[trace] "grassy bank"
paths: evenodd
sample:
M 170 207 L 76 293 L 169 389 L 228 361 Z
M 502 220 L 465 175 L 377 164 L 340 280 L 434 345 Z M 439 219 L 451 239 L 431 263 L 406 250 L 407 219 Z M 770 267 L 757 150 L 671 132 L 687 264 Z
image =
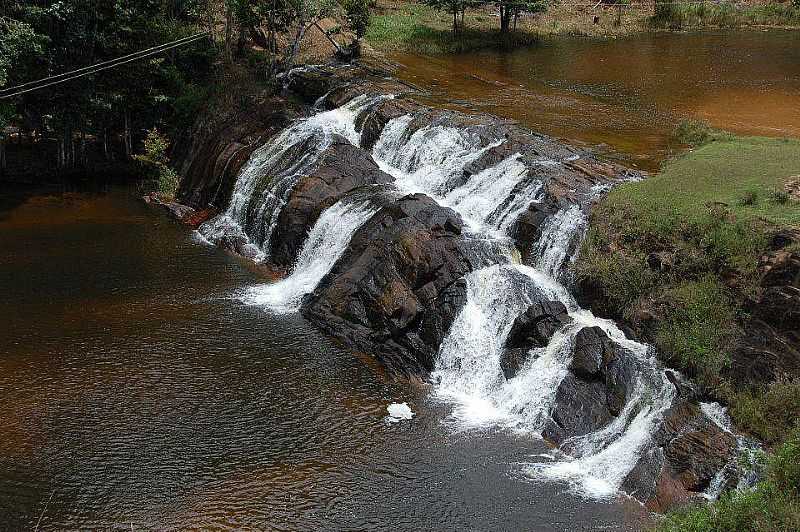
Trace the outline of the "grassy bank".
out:
M 685 29 L 715 27 L 724 28 L 750 26 L 793 27 L 800 26 L 800 2 L 788 3 L 764 3 L 742 4 L 727 1 L 716 3 L 688 3 L 684 4 L 668 3 L 655 6 L 655 13 L 651 20 L 652 25 L 657 28 L 674 29 Z
M 496 5 L 490 4 L 466 10 L 463 31 L 452 33 L 452 15 L 417 2 L 398 0 L 378 0 L 373 10 L 371 25 L 366 34 L 366 42 L 377 51 L 397 51 L 430 54 L 458 53 L 490 48 L 506 49 L 531 44 L 543 36 L 562 35 L 597 37 L 614 37 L 655 30 L 758 26 L 783 27 L 800 27 L 800 5 L 787 3 L 761 3 L 757 1 L 708 3 L 688 2 L 684 4 L 671 3 L 658 5 L 651 0 L 583 4 L 558 0 L 551 1 L 545 13 L 520 15 L 516 30 L 506 34 L 500 34 Z
M 760 290 L 759 258 L 768 251 L 771 237 L 781 228 L 800 227 L 800 203 L 785 191 L 787 183 L 800 179 L 800 140 L 739 138 L 691 127 L 684 131 L 705 144 L 683 156 L 668 162 L 659 174 L 648 179 L 618 187 L 595 210 L 576 269 L 579 283 L 594 297 L 596 311 L 622 319 L 655 344 L 665 362 L 690 374 L 712 395 L 729 403 L 735 423 L 742 429 L 772 444 L 784 440 L 800 411 L 800 384 L 786 384 L 752 388 L 736 381 L 730 370 L 732 353 L 747 331 L 743 330 L 747 303 L 756 299 Z M 797 251 L 796 243 L 786 250 Z
M 749 382 L 747 373 L 736 370 L 739 348 L 761 332 L 749 330 L 751 306 L 762 293 L 759 259 L 771 250 L 772 237 L 780 230 L 800 228 L 800 199 L 790 193 L 787 184 L 800 181 L 800 140 L 747 137 L 743 138 L 711 130 L 701 124 L 687 122 L 678 131 L 681 140 L 697 146 L 687 154 L 667 162 L 657 176 L 615 188 L 595 210 L 576 267 L 576 279 L 597 312 L 620 319 L 653 344 L 666 364 L 680 369 L 696 380 L 705 394 L 726 404 L 738 430 L 754 435 L 777 452 L 770 462 L 766 479 L 752 492 L 727 494 L 716 504 L 686 509 L 671 516 L 660 525 L 670 531 L 796 530 L 800 519 L 798 460 L 800 456 L 800 374 L 787 381 L 768 384 Z M 799 252 L 796 242 L 782 251 Z

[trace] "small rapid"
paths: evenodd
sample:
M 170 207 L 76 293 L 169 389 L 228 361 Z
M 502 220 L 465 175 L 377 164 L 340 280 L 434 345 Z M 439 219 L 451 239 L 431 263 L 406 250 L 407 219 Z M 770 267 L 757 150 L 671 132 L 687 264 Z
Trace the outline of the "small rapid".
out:
M 202 225 L 198 230 L 206 239 L 216 244 L 224 238 L 237 238 L 246 243 L 241 246 L 243 253 L 258 262 L 269 260 L 270 242 L 280 213 L 298 179 L 312 167 L 319 157 L 332 143 L 335 135 L 339 135 L 355 145 L 360 143 L 360 133 L 356 132 L 355 120 L 363 110 L 390 96 L 368 97 L 360 94 L 341 107 L 318 113 L 304 119 L 297 120 L 254 152 L 238 174 L 229 205 L 225 212 Z
M 313 291 L 322 278 L 331 270 L 337 260 L 345 251 L 353 235 L 377 210 L 368 201 L 350 203 L 346 200 L 341 200 L 324 211 L 310 231 L 298 258 L 289 276 L 277 282 L 249 288 L 241 298 L 247 304 L 265 306 L 279 313 L 295 312 L 299 310 L 303 296 Z
M 576 492 L 592 498 L 608 498 L 617 493 L 649 443 L 659 421 L 674 402 L 675 392 L 649 346 L 629 340 L 613 322 L 595 317 L 591 312 L 580 308 L 564 283 L 587 224 L 584 208 L 577 204 L 561 209 L 549 218 L 532 253 L 532 267 L 520 265 L 509 235 L 514 221 L 529 205 L 544 198 L 544 177 L 537 177 L 540 168 L 550 172 L 563 162 L 542 158 L 530 161 L 517 152 L 475 172 L 470 167 L 491 149 L 502 145 L 506 139 L 477 134 L 474 129 L 431 124 L 416 128 L 412 113 L 389 120 L 371 151 L 377 166 L 395 179 L 394 187 L 400 194 L 423 193 L 459 213 L 467 225 L 469 237 L 499 252 L 483 266 L 466 276 L 467 298 L 439 348 L 433 373 L 434 397 L 453 406 L 447 423 L 459 430 L 494 426 L 541 438 L 554 410 L 558 388 L 569 373 L 577 335 L 584 327 L 600 327 L 633 370 L 634 377 L 619 414 L 601 428 L 566 440 L 552 452 L 548 462 L 523 464 L 518 467 L 527 478 L 567 483 Z M 200 230 L 212 242 L 226 232 L 246 232 L 260 260 L 268 260 L 269 244 L 276 220 L 295 182 L 338 133 L 358 146 L 357 118 L 378 100 L 359 96 L 340 108 L 299 121 L 254 153 L 239 175 L 229 210 Z M 246 303 L 266 307 L 278 312 L 298 311 L 304 295 L 311 292 L 342 256 L 355 232 L 378 210 L 367 201 L 342 200 L 324 210 L 308 235 L 290 276 L 278 282 L 251 288 L 241 297 Z M 545 347 L 531 349 L 524 364 L 514 376 L 507 379 L 500 365 L 505 343 L 515 319 L 532 304 L 555 300 L 565 306 L 572 321 L 555 332 Z M 282 161 L 296 145 L 302 148 L 290 162 Z M 272 175 L 274 168 L 281 168 L 264 187 L 263 175 Z

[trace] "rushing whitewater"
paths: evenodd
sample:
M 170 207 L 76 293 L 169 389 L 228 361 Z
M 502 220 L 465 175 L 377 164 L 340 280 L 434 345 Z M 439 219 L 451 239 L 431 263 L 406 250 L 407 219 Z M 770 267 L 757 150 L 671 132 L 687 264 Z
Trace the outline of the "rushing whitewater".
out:
M 346 199 L 338 202 L 324 211 L 309 233 L 290 276 L 278 282 L 250 288 L 242 298 L 246 303 L 266 306 L 278 312 L 293 312 L 299 310 L 304 295 L 311 292 L 319 282 L 332 268 L 336 261 L 344 252 L 353 235 L 377 210 L 366 202 L 349 204 Z
M 584 327 L 600 326 L 617 346 L 634 358 L 640 374 L 631 397 L 618 417 L 598 431 L 564 442 L 558 462 L 526 466 L 525 473 L 538 478 L 566 481 L 587 496 L 602 497 L 613 495 L 639 459 L 639 451 L 647 444 L 657 422 L 672 403 L 675 392 L 646 346 L 629 340 L 611 321 L 599 319 L 579 308 L 567 289 L 556 280 L 573 257 L 587 218 L 577 204 L 551 216 L 534 251 L 535 269 L 515 264 L 496 265 L 477 270 L 467 277 L 467 301 L 440 347 L 433 377 L 438 397 L 454 404 L 453 418 L 461 428 L 498 425 L 540 435 L 553 407 L 556 393 L 571 360 L 575 335 Z M 500 238 L 531 201 L 538 200 L 542 185 L 516 154 L 463 180 L 464 168 L 502 140 L 482 146 L 463 130 L 437 125 L 408 132 L 414 118 L 408 114 L 388 122 L 372 153 L 383 170 L 393 175 L 404 192 L 424 192 L 460 213 L 472 230 Z M 506 381 L 500 365 L 504 342 L 516 317 L 533 303 L 547 300 L 561 301 L 569 310 L 573 323 L 556 333 L 546 347 L 534 350 L 525 366 L 512 378 Z M 536 162 L 541 166 L 556 166 L 559 162 L 545 159 Z
M 600 327 L 635 371 L 621 411 L 609 423 L 590 433 L 566 439 L 548 462 L 523 465 L 522 472 L 533 478 L 562 481 L 590 497 L 607 497 L 617 493 L 629 472 L 634 468 L 667 409 L 674 403 L 675 391 L 648 346 L 629 340 L 612 321 L 600 319 L 580 308 L 562 282 L 588 222 L 580 204 L 563 209 L 549 218 L 532 253 L 534 268 L 518 264 L 508 236 L 515 220 L 533 201 L 541 201 L 545 193 L 544 177 L 563 163 L 546 158 L 529 159 L 516 152 L 477 172 L 467 169 L 489 150 L 506 142 L 506 138 L 491 139 L 465 128 L 436 124 L 415 128 L 415 116 L 408 114 L 388 121 L 371 152 L 380 169 L 394 177 L 399 193 L 423 193 L 458 212 L 465 221 L 473 239 L 488 243 L 496 252 L 488 265 L 466 276 L 466 301 L 440 345 L 433 374 L 435 396 L 453 405 L 452 423 L 460 429 L 495 425 L 540 437 L 551 419 L 559 386 L 569 373 L 576 337 L 584 327 Z M 228 211 L 201 227 L 201 234 L 213 242 L 230 235 L 245 237 L 257 260 L 268 260 L 270 240 L 279 214 L 297 180 L 329 145 L 335 133 L 358 145 L 357 117 L 380 99 L 359 96 L 342 107 L 296 122 L 255 152 L 239 174 Z M 352 202 L 344 199 L 325 210 L 310 231 L 289 277 L 279 282 L 251 288 L 242 298 L 248 303 L 265 306 L 279 312 L 294 312 L 342 256 L 355 232 L 378 210 L 368 201 Z M 527 360 L 512 378 L 507 379 L 500 365 L 505 343 L 515 319 L 533 303 L 557 300 L 565 306 L 572 320 L 554 334 L 545 347 L 531 349 Z M 703 408 L 708 416 L 719 420 L 716 412 Z
M 280 213 L 298 179 L 312 167 L 321 153 L 331 145 L 334 135 L 340 135 L 356 146 L 360 141 L 360 134 L 356 131 L 355 120 L 364 109 L 390 96 L 368 98 L 362 94 L 340 108 L 318 113 L 305 119 L 297 120 L 253 153 L 237 177 L 230 203 L 225 213 L 202 225 L 199 230 L 207 240 L 216 243 L 225 237 L 237 237 L 248 242 L 244 247 L 245 254 L 257 261 L 269 259 L 270 241 Z

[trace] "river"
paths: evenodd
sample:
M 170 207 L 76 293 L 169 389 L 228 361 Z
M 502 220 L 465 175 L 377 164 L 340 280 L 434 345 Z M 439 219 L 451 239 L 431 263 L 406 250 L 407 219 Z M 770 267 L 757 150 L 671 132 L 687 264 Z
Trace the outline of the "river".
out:
M 233 298 L 261 280 L 249 262 L 201 243 L 190 231 L 126 191 L 114 188 L 99 192 L 53 192 L 5 202 L 0 215 L 0 316 L 0 427 L 0 529 L 80 529 L 260 529 L 283 530 L 357 529 L 368 530 L 520 529 L 558 531 L 576 528 L 613 530 L 636 529 L 644 515 L 637 503 L 624 500 L 596 503 L 568 493 L 563 486 L 536 484 L 518 477 L 513 464 L 532 461 L 547 448 L 537 439 L 499 431 L 491 434 L 456 431 L 442 423 L 448 409 L 429 398 L 424 387 L 390 382 L 374 364 L 336 346 L 297 314 L 272 314 Z M 388 404 L 406 401 L 416 414 L 412 422 L 387 423 Z
M 399 53 L 392 58 L 401 65 L 397 76 L 431 92 L 428 99 L 437 104 L 494 114 L 515 119 L 537 131 L 565 139 L 601 146 L 630 164 L 651 171 L 676 149 L 670 138 L 679 121 L 689 118 L 708 121 L 712 126 L 740 134 L 800 137 L 800 33 L 793 31 L 732 31 L 682 34 L 656 33 L 606 40 L 555 37 L 535 47 L 507 53 L 489 51 L 432 58 Z
M 0 209 L 0 412 L 0 520 L 7 529 L 109 529 L 440 530 L 638 530 L 650 523 L 645 509 L 623 496 L 598 500 L 581 496 L 563 483 L 536 481 L 523 467 L 548 461 L 549 448 L 529 433 L 486 426 L 467 429 L 451 420 L 452 404 L 436 399 L 426 385 L 390 380 L 370 359 L 339 347 L 294 312 L 270 310 L 247 299 L 264 280 L 250 262 L 208 245 L 197 235 L 123 189 L 5 194 Z M 682 115 L 701 117 L 741 132 L 799 134 L 798 53 L 789 34 L 742 33 L 741 41 L 758 50 L 743 60 L 720 44 L 730 34 L 664 35 L 606 42 L 562 39 L 536 49 L 505 55 L 487 53 L 443 59 L 397 58 L 406 63 L 405 78 L 438 91 L 430 96 L 439 103 L 510 116 L 551 134 L 591 144 L 604 143 L 620 157 L 651 169 L 669 152 L 668 133 Z M 407 402 L 416 417 L 395 424 L 386 420 L 388 405 Z M 697 59 L 691 74 L 683 74 L 695 50 Z M 460 73 L 442 80 L 442 67 Z

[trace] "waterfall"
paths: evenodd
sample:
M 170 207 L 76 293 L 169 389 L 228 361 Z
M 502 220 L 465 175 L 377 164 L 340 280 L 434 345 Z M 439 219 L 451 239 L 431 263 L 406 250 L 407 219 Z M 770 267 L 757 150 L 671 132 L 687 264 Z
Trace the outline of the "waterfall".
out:
M 466 276 L 467 299 L 440 346 L 433 373 L 434 396 L 454 406 L 448 422 L 459 429 L 498 426 L 539 437 L 550 421 L 560 383 L 568 376 L 577 333 L 585 327 L 600 327 L 635 370 L 622 411 L 605 426 L 584 435 L 567 439 L 553 454 L 551 462 L 526 464 L 522 470 L 528 477 L 566 482 L 580 493 L 599 498 L 613 496 L 636 464 L 676 393 L 648 346 L 628 339 L 612 321 L 601 319 L 581 308 L 559 280 L 571 260 L 588 220 L 578 204 L 558 212 L 549 219 L 533 252 L 535 268 L 514 263 L 508 231 L 518 216 L 544 194 L 544 184 L 537 176 L 536 167 L 556 167 L 562 162 L 540 158 L 532 161 L 516 153 L 476 173 L 465 169 L 506 139 L 488 140 L 473 129 L 431 124 L 415 129 L 413 114 L 389 120 L 371 152 L 379 168 L 393 176 L 399 193 L 424 193 L 460 213 L 474 242 L 485 242 L 484 266 Z M 356 117 L 379 99 L 360 96 L 343 106 L 296 122 L 253 154 L 238 176 L 229 210 L 200 228 L 203 236 L 215 242 L 227 235 L 244 238 L 259 259 L 266 259 L 276 219 L 296 180 L 309 169 L 337 133 L 357 146 Z M 242 297 L 246 303 L 266 306 L 277 312 L 297 311 L 304 295 L 310 293 L 341 257 L 354 234 L 377 210 L 371 202 L 342 200 L 325 210 L 310 231 L 290 276 L 276 283 L 251 288 Z M 516 318 L 534 303 L 553 300 L 563 302 L 572 320 L 555 333 L 544 347 L 533 349 L 513 378 L 506 379 L 501 367 L 505 341 Z M 713 419 L 720 419 L 715 410 L 704 407 L 704 412 Z M 721 477 L 711 485 L 721 487 L 725 479 Z
M 317 114 L 296 121 L 253 153 L 238 175 L 227 211 L 204 224 L 198 230 L 209 241 L 216 243 L 227 237 L 237 238 L 244 242 L 244 253 L 259 262 L 269 258 L 270 241 L 280 213 L 298 179 L 312 168 L 323 151 L 331 145 L 334 135 L 340 135 L 356 146 L 360 143 L 360 135 L 356 130 L 355 122 L 360 113 L 372 105 L 391 96 L 382 96 L 370 98 L 361 95 L 339 108 Z
M 337 260 L 345 251 L 353 235 L 377 210 L 368 201 L 351 203 L 344 199 L 324 210 L 310 232 L 289 277 L 277 282 L 249 288 L 242 298 L 246 304 L 265 306 L 277 312 L 284 313 L 298 311 L 304 295 L 312 292 L 319 282 L 332 268 Z
M 587 223 L 586 214 L 576 205 L 570 208 L 562 210 L 553 215 L 546 223 L 533 254 L 536 262 L 537 268 L 554 278 L 558 277 L 565 263 L 573 259 L 578 240 Z

